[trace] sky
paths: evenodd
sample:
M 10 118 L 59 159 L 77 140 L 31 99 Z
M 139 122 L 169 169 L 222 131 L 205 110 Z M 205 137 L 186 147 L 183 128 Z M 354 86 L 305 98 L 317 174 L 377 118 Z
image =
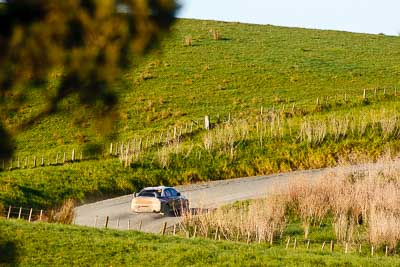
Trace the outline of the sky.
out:
M 178 0 L 182 7 L 177 16 L 183 18 L 209 19 L 216 20 L 262 24 L 319 29 L 328 29 L 355 32 L 394 35 L 400 35 L 400 0 Z

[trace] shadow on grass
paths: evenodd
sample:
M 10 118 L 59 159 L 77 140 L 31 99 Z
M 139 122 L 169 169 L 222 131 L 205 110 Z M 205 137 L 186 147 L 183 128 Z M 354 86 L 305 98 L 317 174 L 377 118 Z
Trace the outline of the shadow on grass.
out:
M 7 240 L 3 240 L 1 236 L 0 238 L 0 266 L 17 266 L 18 264 L 18 252 L 16 243 L 12 241 Z

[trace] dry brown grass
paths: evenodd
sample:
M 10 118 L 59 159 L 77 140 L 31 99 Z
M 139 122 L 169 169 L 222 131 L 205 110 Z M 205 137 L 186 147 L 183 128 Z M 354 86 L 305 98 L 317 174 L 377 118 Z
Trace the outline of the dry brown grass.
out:
M 201 213 L 195 216 L 192 212 L 188 212 L 183 215 L 183 224 L 186 230 L 196 227 L 198 235 L 207 237 L 237 241 L 252 242 L 271 242 L 282 234 L 284 228 L 286 223 L 284 205 L 281 204 L 281 199 L 278 195 L 270 198 L 256 200 L 249 203 L 243 203 L 236 205 L 221 208 L 211 211 L 199 212 Z
M 331 173 L 319 179 L 312 180 L 308 178 L 300 179 L 293 183 L 275 190 L 276 194 L 259 200 L 252 201 L 247 204 L 234 205 L 217 209 L 211 212 L 204 213 L 196 216 L 189 213 L 184 215 L 184 223 L 187 228 L 197 226 L 201 235 L 206 236 L 219 231 L 222 238 L 230 240 L 253 241 L 270 241 L 282 234 L 287 222 L 287 215 L 289 210 L 301 219 L 306 240 L 308 237 L 311 226 L 319 226 L 325 219 L 332 218 L 332 225 L 338 241 L 358 243 L 364 241 L 369 242 L 377 247 L 386 246 L 392 250 L 400 243 L 400 166 L 394 161 L 384 159 L 377 163 L 380 168 L 372 167 L 368 169 L 358 168 L 340 173 Z
M 75 216 L 74 208 L 75 206 L 75 201 L 71 199 L 67 199 L 59 209 L 55 211 L 54 210 L 49 213 L 48 218 L 47 217 L 48 222 L 53 222 L 65 224 L 72 224 L 74 220 Z

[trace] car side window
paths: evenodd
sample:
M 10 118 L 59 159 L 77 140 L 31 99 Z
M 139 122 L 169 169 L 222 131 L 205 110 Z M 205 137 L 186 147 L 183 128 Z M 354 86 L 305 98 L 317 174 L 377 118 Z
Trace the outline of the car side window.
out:
M 165 189 L 167 190 L 164 190 L 164 196 L 167 197 L 171 197 L 171 191 L 170 193 L 169 189 Z
M 171 188 L 172 189 L 168 189 L 171 191 L 171 195 L 174 197 L 178 197 L 176 196 L 178 195 L 176 190 Z

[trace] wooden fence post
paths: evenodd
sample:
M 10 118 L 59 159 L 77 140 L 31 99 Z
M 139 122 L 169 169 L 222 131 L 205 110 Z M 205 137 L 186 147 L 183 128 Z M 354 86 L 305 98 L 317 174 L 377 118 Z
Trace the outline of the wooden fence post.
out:
M 75 149 L 72 150 L 71 161 L 74 162 L 75 158 Z
M 210 128 L 210 116 L 208 115 L 206 115 L 204 121 L 204 126 L 206 130 L 209 130 Z
M 98 216 L 95 217 L 94 225 L 95 229 L 97 227 L 98 217 Z
M 128 229 L 129 231 L 131 227 L 130 220 L 131 219 L 128 219 Z
M 20 159 L 18 156 L 17 163 L 17 168 L 20 169 Z
M 66 160 L 66 152 L 64 152 L 63 157 L 63 164 L 65 164 Z
M 363 100 L 366 100 L 367 98 L 366 89 L 363 89 Z
M 374 246 L 372 244 L 371 249 L 371 256 L 374 256 Z
M 333 252 L 334 250 L 334 244 L 333 240 L 331 240 L 330 247 L 330 251 Z
M 108 227 L 109 220 L 109 216 L 106 216 L 105 225 L 106 230 Z
M 309 249 L 310 245 L 310 240 L 307 241 L 307 247 L 306 245 L 307 251 Z
M 20 219 L 21 218 L 22 208 L 21 206 L 19 210 L 18 219 Z
M 141 231 L 142 225 L 142 219 L 139 224 L 138 231 Z
M 28 222 L 31 222 L 32 214 L 32 208 L 31 208 L 29 213 Z
M 348 242 L 346 242 L 345 245 L 345 254 L 349 253 L 348 252 Z
M 218 236 L 219 228 L 219 226 L 217 226 L 214 239 L 217 240 Z
M 111 143 L 110 146 L 109 154 L 112 155 L 113 153 L 113 143 Z
M 360 242 L 359 247 L 359 252 L 361 255 L 362 251 L 362 244 Z
M 324 241 L 321 248 L 321 251 L 323 251 L 325 246 L 326 242 Z
M 197 225 L 195 225 L 194 228 L 193 236 L 191 237 L 196 238 L 197 230 Z
M 175 237 L 176 233 L 176 224 L 174 224 L 173 229 L 173 234 Z
M 385 249 L 385 255 L 387 258 L 388 254 L 388 247 L 386 244 Z
M 286 249 L 288 249 L 290 243 L 290 239 L 291 239 L 289 236 L 286 244 Z
M 11 214 L 12 206 L 9 206 L 7 217 L 7 219 L 9 219 Z
M 43 210 L 40 210 L 39 221 L 42 221 Z
M 167 222 L 164 222 L 164 223 L 161 230 L 161 234 L 164 235 L 165 235 L 167 224 Z
M 119 229 L 120 219 L 120 217 L 118 217 L 117 220 L 117 229 Z
M 41 161 L 41 166 L 44 166 L 44 156 L 42 154 Z
M 295 237 L 294 244 L 293 248 L 296 249 L 297 247 L 297 238 L 296 239 Z
M 28 162 L 28 157 L 25 157 L 24 168 L 25 170 L 27 168 Z
M 37 165 L 36 162 L 37 159 L 35 155 L 34 157 L 33 162 L 33 166 L 35 169 Z

